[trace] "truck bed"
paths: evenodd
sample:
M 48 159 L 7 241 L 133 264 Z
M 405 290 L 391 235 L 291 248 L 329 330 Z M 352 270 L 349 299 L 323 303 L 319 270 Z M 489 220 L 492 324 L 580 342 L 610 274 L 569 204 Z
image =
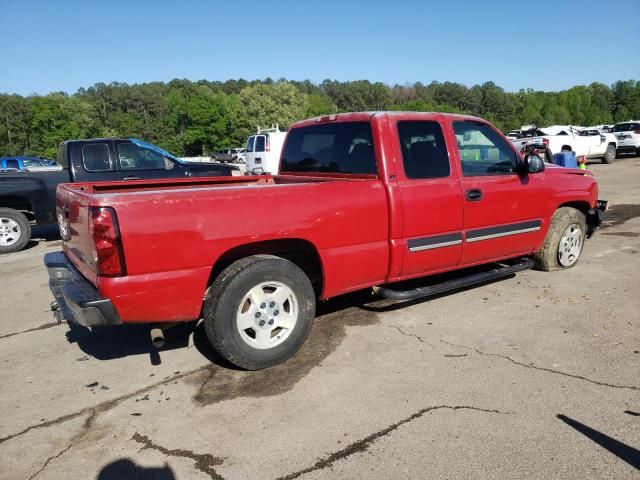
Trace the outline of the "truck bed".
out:
M 370 284 L 382 282 L 387 274 L 389 261 L 388 239 L 389 223 L 387 196 L 383 182 L 371 175 L 302 174 L 296 175 L 200 178 L 171 180 L 148 180 L 59 185 L 56 208 L 68 218 L 69 237 L 64 240 L 64 251 L 85 279 L 97 287 L 102 295 L 112 298 L 122 317 L 130 321 L 187 320 L 198 318 L 204 292 L 214 265 L 235 249 L 284 241 L 313 246 L 322 258 L 326 281 L 321 296 L 329 297 Z M 115 211 L 121 234 L 127 276 L 110 278 L 96 275 L 92 263 L 93 252 L 88 213 L 91 207 L 109 207 Z M 132 296 L 141 300 L 135 305 L 145 305 L 144 309 L 130 310 Z

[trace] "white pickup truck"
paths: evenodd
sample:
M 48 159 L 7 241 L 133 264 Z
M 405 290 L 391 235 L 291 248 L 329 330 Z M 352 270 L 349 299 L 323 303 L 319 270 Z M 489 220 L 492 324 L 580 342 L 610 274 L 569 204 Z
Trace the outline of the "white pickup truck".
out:
M 600 158 L 603 163 L 610 163 L 614 161 L 616 157 L 617 141 L 616 137 L 610 133 L 604 133 L 596 129 L 571 126 L 553 126 L 537 129 L 542 135 L 520 138 L 510 138 L 513 145 L 519 149 L 528 144 L 542 144 L 547 145 L 553 154 L 563 151 L 574 151 L 577 157 L 584 156 L 588 158 Z

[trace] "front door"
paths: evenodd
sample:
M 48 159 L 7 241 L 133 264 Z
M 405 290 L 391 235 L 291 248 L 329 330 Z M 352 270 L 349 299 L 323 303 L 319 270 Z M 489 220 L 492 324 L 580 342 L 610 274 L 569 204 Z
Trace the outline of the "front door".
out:
M 184 176 L 184 172 L 180 165 L 176 164 L 173 160 L 166 158 L 156 151 L 145 148 L 130 142 L 117 142 L 116 149 L 118 157 L 121 180 L 128 180 L 149 179 L 164 178 L 179 178 Z
M 453 121 L 452 126 L 456 139 L 458 156 L 462 172 L 460 178 L 464 201 L 464 232 L 465 242 L 460 265 L 469 265 L 531 252 L 539 240 L 544 206 L 544 200 L 542 174 L 520 176 L 517 171 L 518 156 L 514 149 L 489 124 L 473 121 Z
M 461 187 L 455 170 L 451 165 L 441 123 L 437 119 L 431 120 L 400 121 L 395 123 L 398 132 L 396 150 L 396 158 L 402 158 L 403 169 L 396 169 L 402 205 L 402 242 L 403 256 L 401 276 L 406 277 L 421 275 L 453 267 L 458 264 L 462 251 L 462 230 L 463 224 Z

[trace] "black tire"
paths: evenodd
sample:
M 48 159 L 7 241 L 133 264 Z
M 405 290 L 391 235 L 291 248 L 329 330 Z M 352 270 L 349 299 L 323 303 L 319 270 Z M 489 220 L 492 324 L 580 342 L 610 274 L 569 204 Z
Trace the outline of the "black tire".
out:
M 0 208 L 0 254 L 16 252 L 22 250 L 27 244 L 31 237 L 31 226 L 29 221 L 24 214 L 16 210 L 9 208 Z
M 573 151 L 571 146 L 567 145 L 563 145 L 561 148 L 561 152 L 569 152 Z
M 315 294 L 309 278 L 296 264 L 279 257 L 268 255 L 255 255 L 238 260 L 225 269 L 216 279 L 204 303 L 204 326 L 209 341 L 218 354 L 236 366 L 249 370 L 263 369 L 282 363 L 295 354 L 305 341 L 311 330 L 315 316 Z M 253 348 L 242 336 L 237 326 L 237 317 L 243 300 L 250 290 L 265 282 L 278 282 L 289 288 L 293 293 L 297 301 L 297 319 L 294 326 L 281 343 L 265 349 Z
M 605 154 L 602 158 L 602 163 L 605 164 L 609 164 L 613 162 L 616 158 L 616 147 L 611 144 L 607 146 L 607 148 Z
M 560 207 L 554 214 L 543 245 L 539 251 L 535 253 L 533 257 L 537 269 L 545 271 L 550 271 L 575 267 L 574 266 L 578 263 L 580 254 L 582 253 L 586 236 L 586 218 L 584 214 L 575 208 L 567 207 Z M 560 256 L 560 243 L 564 233 L 571 225 L 577 225 L 581 232 L 581 239 L 580 248 L 573 262 L 569 265 L 561 263 Z

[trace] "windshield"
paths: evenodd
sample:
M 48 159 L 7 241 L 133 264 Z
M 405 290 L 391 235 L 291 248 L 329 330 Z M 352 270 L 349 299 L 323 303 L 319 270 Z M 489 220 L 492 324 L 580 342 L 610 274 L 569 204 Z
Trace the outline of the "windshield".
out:
M 293 129 L 288 135 L 282 156 L 282 162 L 281 171 L 294 172 L 322 172 L 364 174 L 377 174 L 377 168 L 370 126 L 369 122 L 342 122 L 338 123 L 323 124 Z
M 638 129 L 640 129 L 640 123 L 623 123 L 621 124 L 615 125 L 613 129 L 614 132 L 623 132 L 632 131 Z
M 23 162 L 26 168 L 33 167 L 43 167 L 50 166 L 52 165 L 50 161 L 38 158 L 25 158 L 24 157 Z

